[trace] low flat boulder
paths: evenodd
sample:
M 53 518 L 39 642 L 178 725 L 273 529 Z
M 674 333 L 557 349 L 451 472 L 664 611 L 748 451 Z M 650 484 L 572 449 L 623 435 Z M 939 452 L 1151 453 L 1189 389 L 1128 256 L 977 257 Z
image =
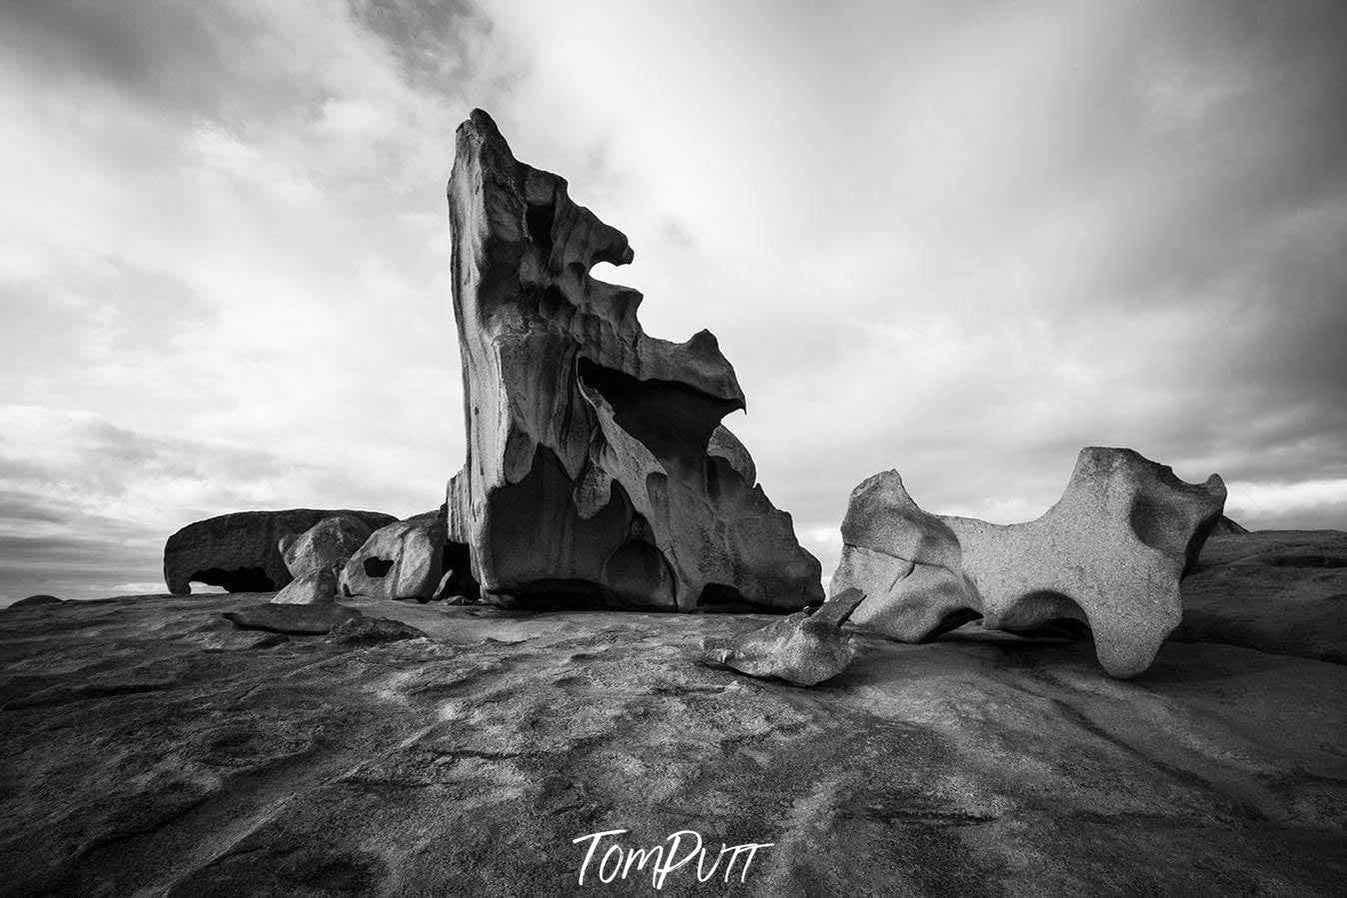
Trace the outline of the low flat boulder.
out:
M 756 677 L 781 679 L 802 686 L 813 686 L 840 674 L 854 658 L 855 652 L 850 637 L 839 628 L 865 597 L 858 589 L 848 589 L 826 602 L 815 612 L 797 612 L 726 641 L 707 641 L 705 660 Z
M 345 622 L 364 616 L 359 611 L 336 603 L 318 604 L 278 604 L 269 602 L 244 607 L 232 612 L 225 612 L 221 615 L 241 629 L 264 630 L 277 633 L 301 635 L 324 635 Z
M 337 594 L 338 576 L 331 568 L 322 567 L 306 571 L 277 593 L 271 600 L 273 604 L 290 605 L 321 604 L 335 602 Z
M 165 544 L 164 575 L 168 590 L 175 595 L 189 595 L 193 581 L 222 587 L 230 592 L 269 592 L 284 588 L 293 578 L 278 545 L 283 537 L 303 534 L 324 519 L 336 516 L 353 516 L 373 529 L 396 520 L 393 516 L 370 511 L 292 509 L 281 511 L 248 511 L 223 515 L 192 523 L 171 535 Z
M 15 601 L 8 608 L 30 607 L 46 605 L 59 604 L 65 601 L 60 598 L 55 596 L 44 594 L 37 594 Z
M 1251 532 L 1239 523 L 1224 515 L 1222 515 L 1211 530 L 1211 537 L 1249 534 Z
M 397 620 L 369 617 L 363 615 L 342 622 L 331 630 L 326 639 L 330 642 L 351 645 L 375 645 L 390 642 L 428 637 L 426 633 L 416 627 Z

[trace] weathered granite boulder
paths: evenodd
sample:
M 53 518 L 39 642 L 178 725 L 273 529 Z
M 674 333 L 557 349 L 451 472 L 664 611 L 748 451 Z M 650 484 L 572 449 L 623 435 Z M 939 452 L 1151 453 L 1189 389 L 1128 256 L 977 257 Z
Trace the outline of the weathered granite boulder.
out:
M 278 545 L 283 536 L 302 534 L 323 519 L 334 516 L 354 516 L 373 529 L 396 520 L 394 516 L 368 511 L 293 509 L 282 511 L 252 511 L 227 514 L 189 524 L 169 537 L 165 546 L 164 575 L 169 591 L 177 596 L 190 594 L 190 583 L 194 581 L 223 587 L 230 592 L 269 592 L 285 587 L 292 578 Z
M 446 555 L 446 520 L 443 510 L 426 513 L 389 524 L 375 531 L 345 564 L 339 579 L 339 591 L 346 596 L 364 596 L 389 599 L 433 598 L 443 577 Z
M 338 589 L 338 574 L 329 567 L 319 567 L 304 571 L 276 594 L 271 601 L 277 604 L 317 604 L 335 602 Z
M 875 475 L 855 488 L 842 528 L 844 553 L 831 585 L 836 592 L 855 586 L 868 594 L 851 618 L 853 623 L 903 641 L 916 642 L 980 617 L 984 628 L 1030 632 L 1063 618 L 1088 623 L 1101 665 L 1114 677 L 1130 677 L 1147 669 L 1165 638 L 1181 621 L 1180 579 L 1221 515 L 1226 489 L 1217 474 L 1198 486 L 1177 479 L 1170 468 L 1150 461 L 1130 449 L 1083 448 L 1064 496 L 1041 518 L 1023 524 L 997 525 L 973 519 L 932 515 L 920 509 L 908 494 L 896 470 Z
M 727 640 L 708 639 L 705 644 L 707 662 L 731 668 L 752 676 L 776 678 L 804 686 L 814 686 L 839 674 L 849 665 L 856 653 L 850 639 L 840 628 L 864 598 L 864 593 L 852 587 L 831 598 L 811 614 L 807 611 L 798 612 Z
M 297 578 L 308 572 L 320 569 L 328 569 L 339 573 L 349 559 L 366 541 L 374 529 L 358 516 L 346 514 L 325 518 L 301 534 L 282 537 L 279 544 L 283 559 L 291 575 Z
M 487 599 L 521 603 L 579 600 L 613 606 L 690 610 L 709 605 L 752 604 L 794 609 L 822 600 L 819 562 L 797 544 L 789 515 L 774 508 L 758 485 L 748 452 L 720 422 L 727 413 L 746 407 L 734 371 L 707 330 L 679 345 L 645 335 L 637 318 L 640 293 L 593 279 L 588 272 L 598 261 L 622 265 L 634 258 L 625 236 L 570 199 L 564 179 L 518 162 L 488 115 L 478 110 L 458 130 L 456 156 L 448 193 L 453 235 L 452 275 L 464 383 L 468 460 L 448 488 L 450 538 L 470 547 L 474 575 Z

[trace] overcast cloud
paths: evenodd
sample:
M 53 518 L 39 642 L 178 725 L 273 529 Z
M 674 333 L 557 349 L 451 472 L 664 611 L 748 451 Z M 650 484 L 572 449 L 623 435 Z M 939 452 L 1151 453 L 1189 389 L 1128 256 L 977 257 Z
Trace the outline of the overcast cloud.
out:
M 573 196 L 631 237 L 636 263 L 599 276 L 643 290 L 646 331 L 680 341 L 704 326 L 716 333 L 748 396 L 748 412 L 726 419 L 754 454 L 764 486 L 831 573 L 849 489 L 874 471 L 896 466 L 925 508 L 1006 522 L 1036 517 L 1060 494 L 1081 445 L 1129 445 L 1193 481 L 1219 471 L 1230 486 L 1228 514 L 1250 527 L 1347 527 L 1347 52 L 1347 9 L 1336 3 L 568 3 L 286 0 L 76 2 L 0 0 L 0 304 L 0 603 L 40 591 L 78 598 L 160 589 L 162 539 L 192 519 L 245 508 L 362 507 L 408 515 L 436 506 L 464 451 L 444 194 L 456 126 L 475 105 L 491 111 L 520 159 L 566 176 Z

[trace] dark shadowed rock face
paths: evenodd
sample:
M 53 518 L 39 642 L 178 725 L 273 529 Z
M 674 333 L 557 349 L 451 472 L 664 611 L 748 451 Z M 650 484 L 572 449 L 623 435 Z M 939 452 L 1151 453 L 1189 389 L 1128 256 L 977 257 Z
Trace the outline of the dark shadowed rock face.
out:
M 844 552 L 831 586 L 836 591 L 856 586 L 868 594 L 851 619 L 856 624 L 903 641 L 918 642 L 979 617 L 987 629 L 1033 631 L 1060 619 L 1082 620 L 1090 627 L 1101 664 L 1114 677 L 1134 676 L 1144 670 L 1181 619 L 1180 581 L 1220 517 L 1226 492 L 1220 477 L 1214 474 L 1202 485 L 1179 481 L 1170 468 L 1148 460 L 1131 450 L 1091 447 L 1082 450 L 1064 496 L 1037 521 L 1000 526 L 968 518 L 932 515 L 915 505 L 896 470 L 876 475 L 855 488 L 842 528 Z
M 700 645 L 782 617 L 588 612 L 521 614 L 493 608 L 342 599 L 364 614 L 316 636 L 240 630 L 219 615 L 267 598 L 235 595 L 209 602 L 166 596 L 63 603 L 0 615 L 0 862 L 6 895 L 552 895 L 576 893 L 583 835 L 624 827 L 626 847 L 656 845 L 678 830 L 694 829 L 713 845 L 771 841 L 742 882 L 674 874 L 657 894 L 646 877 L 583 889 L 597 895 L 1340 895 L 1347 870 L 1346 666 L 1213 641 L 1164 644 L 1151 668 L 1134 680 L 1109 679 L 1086 642 L 1042 642 L 966 627 L 916 646 L 851 632 L 856 657 L 843 673 L 809 690 L 700 664 Z M 1249 554 L 1290 560 L 1243 565 L 1242 581 L 1274 607 L 1338 568 L 1308 561 L 1341 558 L 1344 536 L 1260 533 L 1211 541 L 1185 591 Z M 1325 602 L 1302 607 L 1305 625 L 1333 625 L 1341 614 Z
M 822 600 L 819 563 L 797 544 L 789 515 L 774 508 L 756 483 L 752 460 L 720 419 L 745 404 L 733 369 L 707 330 L 679 345 L 647 336 L 636 318 L 641 294 L 595 280 L 588 273 L 595 263 L 628 264 L 633 256 L 625 236 L 570 199 L 564 179 L 518 162 L 488 115 L 476 110 L 459 129 L 449 199 L 453 237 L 453 285 L 464 381 L 468 459 L 448 490 L 451 538 L 470 547 L 476 580 L 488 596 L 523 605 L 555 601 L 683 610 L 735 602 L 794 609 Z
M 176 595 L 188 595 L 193 581 L 222 587 L 231 592 L 272 591 L 289 584 L 292 578 L 279 546 L 282 537 L 298 537 L 325 518 L 336 516 L 353 516 L 372 529 L 397 520 L 393 516 L 369 511 L 294 509 L 282 511 L 251 511 L 228 514 L 192 523 L 170 536 L 165 546 L 164 575 L 169 591 Z

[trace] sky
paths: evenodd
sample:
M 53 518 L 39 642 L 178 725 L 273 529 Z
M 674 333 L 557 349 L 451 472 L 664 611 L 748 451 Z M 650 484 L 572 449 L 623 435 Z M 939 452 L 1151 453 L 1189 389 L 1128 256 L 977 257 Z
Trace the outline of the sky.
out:
M 445 195 L 457 126 L 475 106 L 491 112 L 520 160 L 567 177 L 572 197 L 630 236 L 636 262 L 595 276 L 642 290 L 645 331 L 675 341 L 709 327 L 737 370 L 749 407 L 725 419 L 754 455 L 763 487 L 831 573 L 849 491 L 869 474 L 895 467 L 924 509 L 1005 523 L 1037 517 L 1060 495 L 1081 446 L 1130 446 L 1193 482 L 1218 471 L 1228 484 L 1227 514 L 1250 528 L 1347 528 L 1347 5 L 1325 2 L 1058 2 L 822 3 L 223 0 L 219 2 L 0 0 L 0 604 L 40 591 L 73 599 L 162 590 L 162 541 L 191 520 L 249 508 L 356 507 L 409 515 L 436 507 L 465 453 Z

